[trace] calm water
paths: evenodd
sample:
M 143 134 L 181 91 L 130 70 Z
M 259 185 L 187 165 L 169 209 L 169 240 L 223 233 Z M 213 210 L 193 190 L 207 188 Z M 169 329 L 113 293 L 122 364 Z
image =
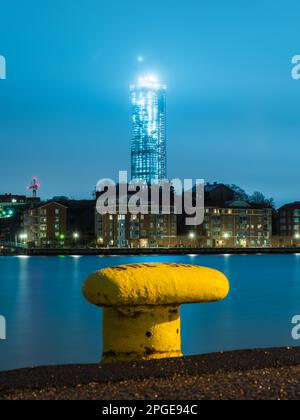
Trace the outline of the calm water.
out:
M 226 301 L 211 304 L 182 306 L 182 334 L 183 350 L 185 354 L 195 354 L 244 348 L 296 345 L 300 344 L 291 339 L 291 318 L 296 314 L 300 314 L 300 255 L 267 256 L 189 256 L 167 257 L 44 257 L 0 257 L 0 314 L 7 318 L 7 341 L 0 341 L 0 370 L 4 370 L 37 365 L 96 362 L 100 360 L 101 346 L 101 310 L 87 303 L 82 297 L 81 290 L 83 279 L 92 272 L 104 267 L 126 263 L 145 262 L 163 262 L 168 261 L 197 264 L 216 268 L 226 273 L 231 283 L 231 292 Z

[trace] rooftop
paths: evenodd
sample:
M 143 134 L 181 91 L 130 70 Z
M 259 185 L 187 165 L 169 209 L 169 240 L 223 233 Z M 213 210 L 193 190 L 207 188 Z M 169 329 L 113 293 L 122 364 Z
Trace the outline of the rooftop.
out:
M 150 74 L 139 78 L 136 84 L 133 84 L 130 86 L 131 90 L 139 89 L 143 88 L 147 88 L 157 90 L 161 90 L 161 89 L 165 90 L 167 88 L 166 85 L 160 83 L 157 77 L 153 75 Z

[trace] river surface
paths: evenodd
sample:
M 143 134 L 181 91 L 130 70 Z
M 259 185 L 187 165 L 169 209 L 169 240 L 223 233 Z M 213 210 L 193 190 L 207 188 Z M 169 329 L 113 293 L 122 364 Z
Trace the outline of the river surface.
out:
M 181 306 L 183 352 L 187 355 L 247 348 L 293 346 L 300 344 L 291 337 L 292 317 L 300 313 L 300 255 L 238 255 L 190 256 L 165 256 L 67 257 L 0 257 L 0 314 L 6 318 L 7 340 L 0 340 L 0 370 L 4 370 L 41 365 L 81 363 L 94 363 L 100 360 L 102 348 L 102 311 L 86 302 L 82 296 L 81 290 L 84 279 L 91 273 L 104 267 L 128 263 L 155 262 L 166 262 L 191 263 L 219 269 L 227 275 L 231 284 L 231 292 L 226 300 L 218 303 L 186 305 Z

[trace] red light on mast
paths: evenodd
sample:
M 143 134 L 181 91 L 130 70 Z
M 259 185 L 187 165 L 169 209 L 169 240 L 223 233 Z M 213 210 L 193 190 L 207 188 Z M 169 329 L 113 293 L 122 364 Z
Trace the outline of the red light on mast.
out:
M 38 189 L 40 188 L 40 182 L 39 184 L 38 179 L 37 177 L 33 177 L 31 183 L 27 188 L 27 190 L 28 190 L 33 192 L 33 197 L 36 198 Z

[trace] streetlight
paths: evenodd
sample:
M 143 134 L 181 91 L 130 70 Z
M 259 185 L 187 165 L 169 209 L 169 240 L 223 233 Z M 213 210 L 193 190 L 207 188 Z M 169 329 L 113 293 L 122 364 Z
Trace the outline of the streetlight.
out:
M 194 242 L 195 238 L 196 238 L 196 234 L 194 232 L 190 232 L 189 235 L 189 239 Z M 194 245 L 195 244 L 191 245 L 194 246 Z
M 299 243 L 300 235 L 299 233 L 295 233 L 290 239 L 291 245 L 293 247 L 298 247 Z
M 19 235 L 19 239 L 20 237 L 21 242 L 25 244 L 28 238 L 28 235 L 25 233 L 23 233 Z
M 78 238 L 79 240 L 79 233 L 75 232 L 73 235 L 74 242 L 75 246 L 77 243 Z

